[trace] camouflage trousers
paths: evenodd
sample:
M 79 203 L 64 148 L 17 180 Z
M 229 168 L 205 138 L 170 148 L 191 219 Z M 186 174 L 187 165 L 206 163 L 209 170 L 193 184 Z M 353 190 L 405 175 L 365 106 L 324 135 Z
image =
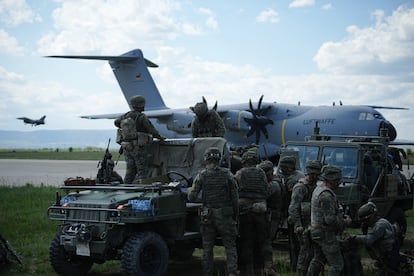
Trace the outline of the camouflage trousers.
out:
M 313 257 L 314 251 L 310 235 L 310 229 L 306 227 L 303 233 L 297 235 L 297 238 L 300 246 L 298 256 L 296 271 L 296 275 L 306 275 L 307 270 L 310 263 Z
M 322 229 L 319 229 L 317 234 L 312 228 L 311 232 L 311 236 L 313 241 L 314 251 L 314 256 L 309 266 L 307 275 L 313 276 L 314 275 L 319 275 L 319 272 L 322 271 L 324 264 L 327 263 L 328 265 L 328 276 L 332 276 L 341 275 L 344 266 L 344 262 L 339 242 L 336 237 L 335 233 L 331 231 L 326 231 Z
M 146 178 L 149 172 L 149 161 L 150 157 L 148 148 L 145 146 L 135 146 L 131 143 L 124 143 L 123 141 L 122 146 L 124 150 L 126 165 L 126 174 L 124 179 L 124 183 L 128 184 L 133 183 L 138 183 L 139 179 Z
M 241 275 L 263 275 L 263 270 L 272 268 L 273 261 L 272 256 L 273 252 L 270 237 L 270 221 L 267 213 L 258 213 L 251 211 L 239 216 L 240 225 L 239 230 L 240 235 L 238 244 L 239 248 L 239 263 Z
M 217 236 L 220 236 L 226 252 L 227 270 L 228 274 L 237 274 L 237 259 L 238 261 L 236 244 L 237 232 L 237 225 L 232 216 L 224 216 L 210 211 L 208 217 L 203 219 L 201 226 L 202 241 L 203 247 L 203 275 L 217 275 L 214 270 L 214 252 L 213 252 L 215 241 Z

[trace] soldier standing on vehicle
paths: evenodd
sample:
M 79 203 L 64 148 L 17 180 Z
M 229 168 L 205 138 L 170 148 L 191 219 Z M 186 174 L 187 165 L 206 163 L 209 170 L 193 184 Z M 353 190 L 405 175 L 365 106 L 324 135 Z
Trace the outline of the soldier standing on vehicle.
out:
M 225 128 L 224 123 L 222 119 L 215 109 L 209 110 L 205 101 L 197 103 L 194 107 L 189 108 L 197 115 L 193 118 L 192 125 L 192 137 L 196 138 L 197 137 L 224 137 L 225 133 Z
M 311 160 L 306 163 L 306 176 L 298 181 L 298 183 L 294 185 L 292 192 L 291 200 L 288 211 L 289 213 L 289 223 L 293 225 L 293 230 L 299 242 L 300 249 L 299 250 L 298 259 L 296 269 L 296 276 L 302 276 L 306 275 L 308 267 L 313 255 L 313 249 L 311 245 L 310 233 L 311 207 L 310 205 L 312 194 L 321 173 L 321 163 L 316 160 Z
M 381 275 L 393 276 L 396 275 L 404 275 L 401 270 L 400 264 L 404 264 L 408 261 L 398 253 L 400 249 L 398 242 L 396 242 L 396 228 L 387 219 L 379 217 L 376 205 L 372 202 L 368 202 L 360 207 L 357 214 L 359 219 L 362 223 L 361 227 L 366 234 L 360 235 L 354 235 L 349 238 L 350 240 L 354 240 L 359 243 L 365 245 L 369 254 L 376 262 L 376 268 Z M 367 232 L 370 227 L 371 231 Z
M 161 136 L 147 117 L 143 112 L 145 108 L 145 99 L 142 95 L 138 95 L 131 97 L 130 102 L 133 110 L 128 112 L 117 118 L 114 122 L 115 126 L 119 128 L 117 138 L 117 142 L 121 144 L 125 154 L 126 166 L 126 174 L 123 182 L 128 184 L 137 182 L 141 179 L 148 177 L 149 171 L 149 159 L 150 157 L 149 146 L 152 142 L 153 137 L 163 140 L 166 138 Z
M 226 251 L 227 263 L 227 270 L 229 275 L 238 275 L 237 264 L 237 249 L 236 245 L 237 233 L 238 209 L 238 193 L 236 183 L 233 175 L 228 169 L 219 167 L 221 156 L 220 150 L 215 147 L 210 147 L 205 151 L 204 158 L 207 163 L 206 168 L 201 171 L 196 177 L 192 186 L 188 190 L 188 199 L 195 202 L 201 190 L 203 207 L 201 214 L 201 228 L 203 247 L 203 275 L 214 275 L 214 256 L 213 252 L 216 236 L 220 235 Z
M 314 242 L 314 256 L 309 266 L 307 275 L 318 275 L 326 262 L 328 265 L 328 276 L 341 275 L 344 265 L 344 261 L 341 252 L 341 248 L 336 236 L 344 230 L 345 226 L 351 224 L 351 219 L 348 217 L 344 218 L 343 214 L 340 210 L 339 204 L 336 197 L 335 191 L 342 179 L 342 173 L 339 168 L 332 166 L 324 166 L 321 171 L 321 178 L 323 180 L 318 182 L 317 186 L 313 192 L 311 200 L 311 237 Z
M 239 262 L 241 275 L 260 275 L 262 271 L 267 275 L 276 275 L 276 272 L 272 269 L 273 261 L 271 258 L 272 254 L 272 250 L 269 237 L 269 225 L 267 215 L 267 207 L 266 200 L 270 194 L 270 186 L 267 181 L 266 175 L 264 171 L 256 166 L 259 160 L 257 152 L 257 148 L 251 148 L 242 155 L 242 168 L 236 172 L 235 176 L 239 186 L 239 192 L 240 224 L 239 229 L 240 233 L 239 244 Z M 264 258 L 263 263 L 263 268 L 260 268 L 261 271 L 254 271 L 254 254 L 257 253 Z

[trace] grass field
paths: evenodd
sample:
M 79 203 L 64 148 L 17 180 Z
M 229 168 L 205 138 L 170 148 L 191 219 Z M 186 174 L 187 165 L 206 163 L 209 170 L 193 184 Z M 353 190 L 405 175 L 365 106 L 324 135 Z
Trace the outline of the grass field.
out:
M 8 187 L 0 186 L 0 232 L 14 247 L 23 261 L 23 265 L 12 264 L 5 267 L 0 267 L 0 275 L 56 275 L 49 263 L 49 245 L 57 231 L 58 222 L 50 221 L 47 217 L 46 210 L 54 202 L 54 198 L 57 188 L 45 186 L 35 187 L 27 183 L 24 187 Z M 37 159 L 60 160 L 102 160 L 105 150 L 88 148 L 89 149 L 61 149 L 57 151 L 53 149 L 23 150 L 12 150 L 0 149 L 0 159 Z M 169 265 L 173 268 L 169 275 L 189 275 L 200 274 L 200 257 L 203 251 L 198 249 L 194 253 L 195 258 L 186 263 L 179 265 Z M 89 275 L 121 275 L 120 262 L 113 261 L 98 265 L 94 265 Z M 289 269 L 287 252 L 275 251 L 274 256 L 279 275 L 295 275 Z M 414 213 L 411 209 L 407 214 L 408 230 L 405 248 L 414 250 Z M 219 265 L 223 265 L 224 249 L 218 246 L 215 252 Z M 364 257 L 364 275 L 373 275 L 368 266 L 370 260 Z M 111 151 L 115 160 L 118 156 L 118 151 Z M 123 156 L 119 159 L 123 161 Z
M 13 264 L 0 268 L 0 275 L 56 275 L 49 263 L 49 246 L 52 239 L 56 233 L 58 223 L 48 219 L 46 213 L 47 207 L 54 203 L 54 198 L 57 188 L 43 186 L 37 187 L 27 184 L 26 186 L 18 187 L 0 187 L 0 232 L 12 245 L 23 260 L 23 265 Z M 90 275 L 121 275 L 120 262 L 113 261 L 98 265 L 94 265 L 91 271 Z M 280 275 L 295 275 L 289 269 L 287 253 L 283 252 L 275 251 L 275 259 Z M 406 246 L 413 249 L 414 231 L 413 209 L 407 212 L 409 228 L 407 235 L 407 241 Z M 196 250 L 194 260 L 189 261 L 195 272 L 201 273 L 200 266 L 200 262 L 201 250 Z M 216 251 L 216 255 L 222 264 L 224 253 L 222 248 L 218 247 Z M 182 271 L 188 271 L 188 262 L 181 266 Z M 173 265 L 175 272 L 181 268 Z M 368 267 L 365 275 L 371 275 Z M 182 275 L 180 272 L 174 275 Z

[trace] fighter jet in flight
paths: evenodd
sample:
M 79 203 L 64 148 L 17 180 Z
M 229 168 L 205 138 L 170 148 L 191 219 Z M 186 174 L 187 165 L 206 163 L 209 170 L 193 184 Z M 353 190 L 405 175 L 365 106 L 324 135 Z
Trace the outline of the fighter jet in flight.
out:
M 45 124 L 45 121 L 46 115 L 43 116 L 39 119 L 35 120 L 25 117 L 20 117 L 16 119 L 22 120 L 26 124 L 31 124 L 32 126 L 36 126 L 40 125 Z

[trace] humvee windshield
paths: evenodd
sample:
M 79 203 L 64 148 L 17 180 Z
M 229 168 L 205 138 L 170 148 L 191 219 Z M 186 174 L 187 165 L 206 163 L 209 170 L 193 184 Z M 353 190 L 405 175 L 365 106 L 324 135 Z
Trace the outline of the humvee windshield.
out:
M 314 146 L 294 145 L 290 145 L 286 148 L 299 152 L 299 158 L 300 168 L 305 174 L 305 166 L 307 161 L 312 160 L 320 160 L 325 165 L 331 165 L 339 167 L 343 173 L 343 178 L 356 178 L 358 171 L 358 149 L 349 147 L 322 147 Z

